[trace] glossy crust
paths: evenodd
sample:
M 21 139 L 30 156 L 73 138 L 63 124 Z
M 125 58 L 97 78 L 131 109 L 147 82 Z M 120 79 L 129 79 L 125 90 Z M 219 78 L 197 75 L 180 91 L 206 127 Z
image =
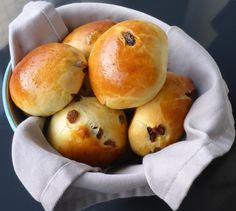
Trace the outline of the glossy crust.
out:
M 88 58 L 92 48 L 95 42 L 98 38 L 100 36 L 107 30 L 112 26 L 116 24 L 114 21 L 107 19 L 104 20 L 100 20 L 88 23 L 77 28 L 67 35 L 63 41 L 63 43 L 70 45 L 82 51 L 83 54 Z
M 33 50 L 24 57 L 17 65 L 13 71 L 10 80 L 9 88 L 11 97 L 15 104 L 22 110 L 28 114 L 38 116 L 48 116 L 60 110 L 68 104 L 73 99 L 73 94 L 77 94 L 81 86 L 85 73 L 83 72 L 87 64 L 86 60 L 82 53 L 73 47 L 64 44 L 54 43 L 45 44 Z
M 81 98 L 78 102 L 73 102 L 61 111 L 53 115 L 48 128 L 48 139 L 53 147 L 63 155 L 68 158 L 94 166 L 105 166 L 112 163 L 113 161 L 117 160 L 125 148 L 127 139 L 127 123 L 125 115 L 121 110 L 114 110 L 100 104 L 95 97 L 89 97 L 87 98 Z
M 184 76 L 181 76 L 171 72 L 168 72 L 166 81 L 163 87 L 153 100 L 142 106 L 136 109 L 136 111 L 129 128 L 128 134 L 131 147 L 138 155 L 142 156 L 159 150 L 174 142 L 178 141 L 184 133 L 183 123 L 186 116 L 192 104 L 192 99 L 188 96 L 191 96 L 194 90 L 194 85 L 191 79 Z
M 89 58 L 89 76 L 92 88 L 95 95 L 101 103 L 115 109 L 120 109 L 136 107 L 144 104 L 152 99 L 156 95 L 163 85 L 166 79 L 167 57 L 167 37 L 164 31 L 154 24 L 145 21 L 137 20 L 129 20 L 116 24 L 100 36 L 94 45 Z

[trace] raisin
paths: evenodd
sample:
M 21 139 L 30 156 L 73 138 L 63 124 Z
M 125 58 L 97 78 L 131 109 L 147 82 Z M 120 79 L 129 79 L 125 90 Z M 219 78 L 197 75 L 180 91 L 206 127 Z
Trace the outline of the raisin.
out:
M 77 119 L 79 115 L 79 112 L 76 110 L 72 110 L 67 113 L 67 118 L 70 123 L 72 123 L 76 122 Z
M 123 32 L 122 34 L 125 39 L 127 45 L 128 44 L 130 46 L 134 46 L 136 42 L 135 39 L 135 37 L 129 32 Z
M 160 124 L 161 125 L 157 125 L 159 126 L 157 127 L 152 128 L 154 129 L 156 134 L 159 135 L 164 135 L 165 133 L 165 127 L 164 126 Z
M 151 142 L 154 142 L 156 138 L 156 134 L 155 133 L 151 127 L 147 127 L 148 135 L 149 133 L 149 138 Z
M 156 127 L 150 128 L 152 127 L 147 127 L 148 135 L 149 133 L 149 138 L 151 142 L 154 142 L 157 136 L 164 135 L 165 133 L 165 127 L 162 125 L 160 124 Z

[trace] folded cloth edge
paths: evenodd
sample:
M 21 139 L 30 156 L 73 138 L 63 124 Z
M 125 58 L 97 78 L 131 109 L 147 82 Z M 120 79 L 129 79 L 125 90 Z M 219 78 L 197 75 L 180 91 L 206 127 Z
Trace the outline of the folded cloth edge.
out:
M 33 35 L 37 35 L 36 31 L 38 27 L 42 27 L 42 22 L 44 21 L 48 22 L 46 26 L 49 31 L 50 28 L 52 33 L 49 37 L 48 31 L 43 31 L 45 32 L 41 35 L 45 40 L 54 41 L 61 41 L 64 36 L 69 32 L 58 12 L 50 2 L 42 1 L 37 1 L 35 2 L 31 1 L 25 5 L 22 11 L 9 25 L 9 43 L 10 55 L 13 69 L 19 61 L 31 50 L 41 44 L 43 44 L 43 39 L 36 40 L 32 43 L 33 42 L 28 42 L 26 47 L 21 45 L 23 44 L 18 41 L 23 42 L 24 36 L 22 36 L 22 27 L 27 35 L 27 40 L 32 38 Z M 39 26 L 35 27 L 35 25 L 30 23 L 30 18 L 36 18 L 41 21 Z M 31 28 L 24 28 L 26 25 L 31 26 Z
M 45 209 L 46 210 L 53 210 L 53 209 L 56 205 L 58 201 L 64 193 L 67 188 L 72 184 L 74 180 L 86 172 L 92 170 L 93 168 L 88 166 L 83 169 L 80 169 L 80 171 L 75 171 L 75 169 L 79 169 L 77 167 L 77 163 L 73 161 L 72 161 L 68 163 L 67 163 L 60 168 L 54 175 L 45 188 L 41 195 L 40 200 L 40 201 Z

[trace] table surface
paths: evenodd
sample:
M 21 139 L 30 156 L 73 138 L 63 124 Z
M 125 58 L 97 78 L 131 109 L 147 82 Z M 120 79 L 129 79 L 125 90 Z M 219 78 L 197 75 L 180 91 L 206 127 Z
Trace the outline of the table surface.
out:
M 236 41 L 236 0 L 222 0 L 218 1 L 212 0 L 181 0 L 177 1 L 169 0 L 160 0 L 152 1 L 148 0 L 130 1 L 124 0 L 98 1 L 95 2 L 101 2 L 117 4 L 145 12 L 164 21 L 171 25 L 176 25 L 180 27 L 207 49 L 218 65 L 221 71 L 222 75 L 228 86 L 229 90 L 229 97 L 235 113 L 236 97 L 234 93 L 236 86 L 234 82 L 234 71 L 236 70 L 235 53 L 234 49 Z M 179 209 L 182 211 L 188 210 L 195 211 L 209 211 L 236 210 L 236 146 L 234 144 L 230 151 L 225 155 L 214 160 L 202 173 L 193 184 Z M 3 106 L 1 101 L 0 110 L 0 132 L 1 136 L 0 145 L 0 210 L 5 210 L 9 211 L 20 210 L 24 211 L 28 210 L 39 211 L 43 210 L 42 206 L 32 198 L 20 182 L 13 169 L 11 158 L 11 144 L 13 133 L 8 123 L 3 110 Z M 86 209 L 86 211 L 99 210 L 147 210 L 170 211 L 171 209 L 161 200 L 155 196 L 150 197 L 144 197 L 114 200 L 96 205 Z M 2 81 L 5 69 L 9 60 L 9 51 L 7 43 L 7 24 L 20 12 L 23 4 L 28 0 L 13 0 L 9 1 L 5 0 L 5 4 L 1 2 L 0 14 L 0 35 L 1 39 L 0 52 L 0 81 L 2 87 Z M 93 2 L 91 1 L 80 1 L 50 0 L 56 6 L 75 2 Z M 12 16 L 3 16 L 7 12 Z

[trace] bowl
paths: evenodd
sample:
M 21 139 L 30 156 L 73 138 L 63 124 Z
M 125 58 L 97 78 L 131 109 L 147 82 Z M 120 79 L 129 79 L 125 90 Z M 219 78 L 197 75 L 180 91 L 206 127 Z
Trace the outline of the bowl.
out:
M 9 91 L 9 81 L 11 76 L 12 68 L 11 62 L 9 62 L 5 71 L 2 87 L 2 95 L 4 111 L 6 115 L 8 121 L 13 131 L 15 131 L 18 124 L 24 120 L 25 118 L 22 112 L 16 107 L 11 99 Z
M 82 171 L 79 163 L 67 161 L 65 162 L 63 157 L 57 154 L 45 145 L 31 137 L 28 137 L 29 142 L 25 143 L 13 141 L 13 150 L 12 154 L 16 156 L 13 164 L 18 167 L 29 165 L 30 169 L 38 169 L 35 171 L 31 171 L 30 175 L 20 169 L 17 173 L 18 176 L 32 195 L 40 201 L 44 207 L 48 207 L 49 203 L 56 203 L 57 197 L 68 199 L 65 197 L 61 197 L 62 192 L 57 190 L 67 189 L 73 177 L 72 191 L 65 191 L 69 194 L 78 191 L 78 196 L 83 203 L 80 205 L 87 206 L 100 202 L 118 198 L 124 198 L 134 196 L 146 196 L 155 194 L 164 200 L 172 209 L 176 210 L 186 195 L 191 185 L 196 178 L 206 167 L 213 159 L 226 153 L 232 145 L 235 135 L 233 124 L 233 119 L 225 88 L 226 88 L 216 64 L 209 54 L 201 46 L 178 27 L 172 27 L 153 17 L 144 13 L 120 6 L 101 3 L 76 3 L 69 5 L 65 5 L 57 8 L 57 11 L 62 18 L 69 30 L 71 30 L 79 25 L 99 19 L 110 18 L 114 20 L 119 21 L 130 19 L 140 19 L 150 21 L 158 25 L 167 32 L 169 40 L 169 59 L 168 68 L 173 71 L 191 77 L 196 85 L 199 97 L 194 103 L 187 117 L 185 124 L 187 140 L 183 140 L 167 147 L 159 152 L 150 154 L 143 158 L 142 164 L 136 164 L 130 163 L 125 166 L 106 169 L 102 172 L 90 172 L 91 169 L 84 166 Z M 5 112 L 9 123 L 13 131 L 25 118 L 22 112 L 15 106 L 10 97 L 8 87 L 12 69 L 10 61 L 5 72 L 2 90 L 2 95 Z M 37 188 L 36 195 L 32 194 L 36 189 L 31 185 L 45 184 L 48 178 L 47 188 L 43 187 L 45 195 L 38 194 L 41 189 Z M 45 172 L 45 166 L 54 166 Z M 54 196 L 53 200 L 48 200 L 48 196 Z M 28 146 L 19 149 L 18 144 L 21 146 Z M 58 183 L 60 188 L 54 189 Z M 32 128 L 26 128 L 27 133 Z M 55 173 L 53 177 L 51 177 L 51 172 Z M 34 159 L 29 159 L 31 155 Z M 42 169 L 39 175 L 39 169 Z M 39 35 L 43 36 L 44 32 Z

